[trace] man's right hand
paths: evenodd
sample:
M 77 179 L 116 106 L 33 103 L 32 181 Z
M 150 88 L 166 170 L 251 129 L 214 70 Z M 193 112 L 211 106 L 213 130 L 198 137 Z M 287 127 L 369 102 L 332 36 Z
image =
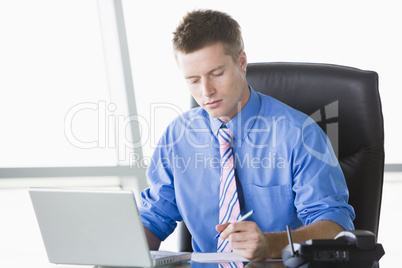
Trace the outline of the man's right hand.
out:
M 151 231 L 145 227 L 144 228 L 147 239 L 150 251 L 151 250 L 158 250 L 160 246 L 161 242 L 161 240 Z

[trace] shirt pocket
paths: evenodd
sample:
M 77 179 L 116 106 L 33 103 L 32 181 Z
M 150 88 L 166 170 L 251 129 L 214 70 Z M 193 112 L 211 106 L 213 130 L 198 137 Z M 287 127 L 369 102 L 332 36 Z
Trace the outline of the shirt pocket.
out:
M 276 197 L 274 198 L 281 197 L 288 198 L 293 196 L 293 191 L 292 193 L 291 185 L 285 185 L 267 186 L 263 186 L 252 184 L 247 187 L 249 188 L 248 195 L 251 196 L 262 196 L 267 198 Z
M 294 205 L 294 196 L 291 185 L 262 186 L 253 184 L 248 186 L 247 198 L 246 202 L 250 202 L 246 206 L 255 210 L 253 218 L 262 231 L 277 231 L 284 230 L 284 227 L 295 220 L 296 211 Z

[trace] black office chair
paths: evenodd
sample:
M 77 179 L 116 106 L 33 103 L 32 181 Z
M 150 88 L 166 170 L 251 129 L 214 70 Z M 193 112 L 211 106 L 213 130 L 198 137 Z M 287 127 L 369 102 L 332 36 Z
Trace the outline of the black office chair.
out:
M 370 71 L 365 71 L 349 67 L 325 64 L 301 63 L 254 63 L 247 66 L 247 81 L 255 90 L 271 96 L 312 117 L 329 136 L 345 176 L 350 195 L 349 203 L 354 207 L 356 215 L 354 223 L 356 229 L 370 230 L 377 235 L 378 231 L 382 192 L 384 168 L 384 134 L 382 110 L 378 87 L 378 76 L 376 72 Z M 183 223 L 179 235 L 179 251 L 191 251 L 191 237 Z

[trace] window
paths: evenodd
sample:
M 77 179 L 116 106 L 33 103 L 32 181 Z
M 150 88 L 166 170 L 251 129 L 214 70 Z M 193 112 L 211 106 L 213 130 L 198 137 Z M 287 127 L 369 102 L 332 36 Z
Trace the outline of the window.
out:
M 0 54 L 0 71 L 1 75 L 0 84 L 0 124 L 2 128 L 0 135 L 0 167 L 11 167 L 107 165 L 116 165 L 117 160 L 115 148 L 106 148 L 99 139 L 109 129 L 101 129 L 100 118 L 108 113 L 109 94 L 96 1 L 61 1 L 41 0 L 35 1 L 19 0 L 17 1 L 3 1 L 0 5 L 0 31 L 2 35 Z

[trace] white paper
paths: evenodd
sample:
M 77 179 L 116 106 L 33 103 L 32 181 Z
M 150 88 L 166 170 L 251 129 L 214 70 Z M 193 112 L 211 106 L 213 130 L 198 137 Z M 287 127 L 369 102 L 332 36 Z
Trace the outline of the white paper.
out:
M 207 263 L 212 263 L 233 262 L 248 262 L 248 260 L 232 252 L 230 253 L 192 253 L 192 255 L 191 260 L 196 262 Z

